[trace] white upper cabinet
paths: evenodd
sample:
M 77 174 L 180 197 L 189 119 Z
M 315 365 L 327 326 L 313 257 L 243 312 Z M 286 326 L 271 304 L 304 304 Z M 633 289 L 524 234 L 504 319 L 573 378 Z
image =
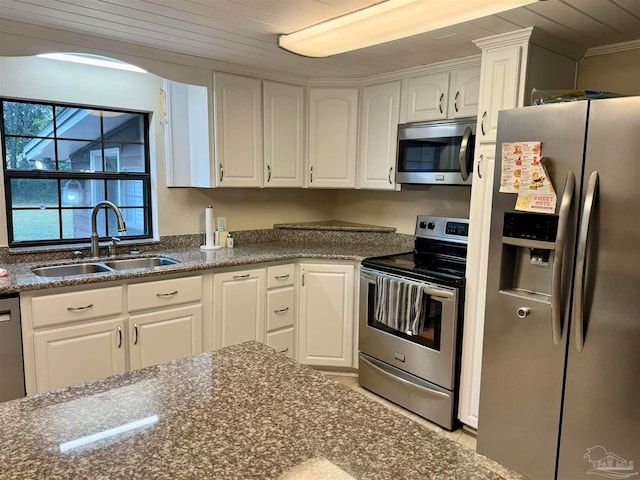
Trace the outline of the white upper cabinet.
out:
M 209 103 L 207 86 L 193 85 L 165 80 L 164 85 L 164 90 L 160 92 L 160 102 L 159 123 L 164 126 L 165 130 L 167 174 L 167 187 L 194 187 L 209 188 L 214 186 L 213 159 L 210 154 L 209 117 Z
M 356 180 L 356 156 L 357 136 L 358 88 L 309 88 L 309 132 L 308 155 L 309 163 L 307 175 L 308 186 L 314 188 L 355 188 Z
M 304 88 L 299 86 L 273 82 L 263 81 L 264 142 L 264 158 L 263 183 L 265 187 L 303 187 L 304 148 Z
M 261 80 L 236 75 L 214 72 L 214 116 L 217 168 L 216 175 L 218 187 L 262 187 L 263 145 L 262 118 L 262 99 Z
M 375 189 L 394 190 L 396 186 L 395 181 L 395 170 L 397 139 L 397 127 L 399 118 L 400 92 L 400 81 L 376 85 L 362 88 L 360 119 L 359 152 L 359 187 L 365 189 Z
M 477 66 L 452 72 L 451 77 L 449 99 L 449 118 L 475 117 L 478 113 L 479 103 L 480 77 L 480 70 Z
M 519 81 L 518 83 L 521 68 L 520 61 L 522 54 L 522 45 L 510 45 L 505 47 L 490 49 L 483 54 L 481 105 L 482 111 L 478 113 L 478 120 L 477 137 L 480 142 L 495 142 L 497 134 L 498 111 L 505 109 L 515 108 L 517 104 Z
M 402 123 L 446 119 L 448 111 L 448 103 L 449 73 L 434 73 L 402 80 L 403 113 L 401 119 Z

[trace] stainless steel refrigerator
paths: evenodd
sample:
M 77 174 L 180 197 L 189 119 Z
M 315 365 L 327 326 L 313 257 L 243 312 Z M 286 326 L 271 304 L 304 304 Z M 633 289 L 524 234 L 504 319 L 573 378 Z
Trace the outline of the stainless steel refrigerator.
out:
M 477 451 L 533 479 L 639 478 L 640 466 L 640 96 L 542 105 L 500 112 L 493 196 Z M 499 193 L 503 142 L 538 141 L 558 198 L 555 214 L 515 213 L 515 194 Z

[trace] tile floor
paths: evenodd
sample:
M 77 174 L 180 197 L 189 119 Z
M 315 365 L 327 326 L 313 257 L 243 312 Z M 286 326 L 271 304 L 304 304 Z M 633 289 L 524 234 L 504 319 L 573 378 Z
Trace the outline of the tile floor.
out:
M 452 440 L 457 442 L 470 449 L 476 451 L 476 437 L 470 432 L 461 428 L 457 430 L 450 432 L 431 422 L 413 413 L 366 390 L 359 385 L 357 376 L 345 375 L 327 374 L 330 378 L 351 388 L 366 396 L 375 400 L 391 409 L 400 413 L 405 416 L 426 427 L 439 433 Z

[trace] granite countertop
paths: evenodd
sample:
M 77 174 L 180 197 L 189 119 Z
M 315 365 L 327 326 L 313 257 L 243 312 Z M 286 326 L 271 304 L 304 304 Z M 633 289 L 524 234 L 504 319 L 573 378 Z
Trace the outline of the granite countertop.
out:
M 312 466 L 341 474 L 329 478 L 380 479 L 522 479 L 497 464 L 307 367 L 301 365 L 256 342 L 249 342 L 164 364 L 60 390 L 0 404 L 0 436 L 3 440 L 0 452 L 0 479 L 46 478 L 51 479 L 251 479 L 328 478 L 304 476 Z
M 3 265 L 9 272 L 9 277 L 0 278 L 0 295 L 25 291 L 139 278 L 217 268 L 234 267 L 262 263 L 310 258 L 317 259 L 359 261 L 367 257 L 400 253 L 411 250 L 406 244 L 380 241 L 372 242 L 341 243 L 337 242 L 315 243 L 306 241 L 300 242 L 274 242 L 247 243 L 232 249 L 223 248 L 211 251 L 203 251 L 198 248 L 186 248 L 148 252 L 144 252 L 143 256 L 163 255 L 178 260 L 179 264 L 145 269 L 105 272 L 54 278 L 42 278 L 32 274 L 31 269 L 37 266 L 70 263 L 70 261 L 15 263 Z M 91 261 L 83 258 L 82 262 Z
M 305 222 L 282 224 L 275 224 L 273 228 L 278 229 L 305 230 L 317 230 L 340 231 L 371 232 L 392 233 L 397 230 L 393 227 L 389 227 L 356 223 L 332 220 L 331 221 Z

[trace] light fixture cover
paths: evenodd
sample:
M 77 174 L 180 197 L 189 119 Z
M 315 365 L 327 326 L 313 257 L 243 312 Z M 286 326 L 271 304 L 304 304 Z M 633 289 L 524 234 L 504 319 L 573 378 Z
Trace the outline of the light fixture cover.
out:
M 539 0 L 387 0 L 369 7 L 306 28 L 290 34 L 280 35 L 279 46 L 294 53 L 310 57 L 325 57 L 399 39 L 483 17 L 537 2 Z
M 111 58 L 98 55 L 79 53 L 51 53 L 49 54 L 39 54 L 38 57 L 64 61 L 102 67 L 129 71 L 141 73 L 147 73 L 147 71 L 134 65 Z

